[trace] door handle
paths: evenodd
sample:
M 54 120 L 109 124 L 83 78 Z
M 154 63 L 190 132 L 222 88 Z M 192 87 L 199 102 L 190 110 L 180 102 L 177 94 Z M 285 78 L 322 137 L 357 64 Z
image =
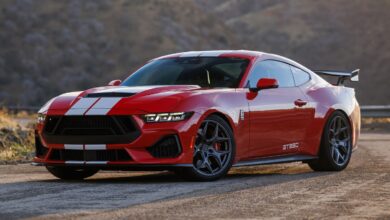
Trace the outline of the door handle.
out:
M 299 107 L 301 107 L 307 104 L 307 101 L 301 100 L 302 99 L 298 99 L 294 101 L 294 104 Z

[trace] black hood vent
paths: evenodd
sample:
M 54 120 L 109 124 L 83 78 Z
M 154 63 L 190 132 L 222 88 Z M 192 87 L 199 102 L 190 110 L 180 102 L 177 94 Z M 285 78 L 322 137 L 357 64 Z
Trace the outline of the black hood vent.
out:
M 116 92 L 102 92 L 98 93 L 91 93 L 86 95 L 85 97 L 90 97 L 88 98 L 96 97 L 94 98 L 107 97 L 129 97 L 136 94 L 137 93 L 132 93 Z

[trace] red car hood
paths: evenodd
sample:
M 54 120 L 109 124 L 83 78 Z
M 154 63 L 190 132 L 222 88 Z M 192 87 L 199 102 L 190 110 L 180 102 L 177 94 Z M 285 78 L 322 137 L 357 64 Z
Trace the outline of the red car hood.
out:
M 141 113 L 150 112 L 171 112 L 179 102 L 182 99 L 190 95 L 190 91 L 199 90 L 200 86 L 190 85 L 176 85 L 174 86 L 139 86 L 135 87 L 119 86 L 110 86 L 94 88 L 79 92 L 66 93 L 54 98 L 41 108 L 40 113 L 45 112 L 55 115 L 81 115 L 106 114 L 114 109 L 124 114 L 127 112 L 137 112 Z

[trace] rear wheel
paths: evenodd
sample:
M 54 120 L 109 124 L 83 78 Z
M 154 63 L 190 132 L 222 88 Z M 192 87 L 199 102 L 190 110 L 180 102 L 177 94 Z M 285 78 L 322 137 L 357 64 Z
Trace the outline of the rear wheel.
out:
M 235 145 L 233 132 L 227 122 L 220 117 L 215 115 L 212 115 L 203 121 L 197 133 L 193 156 L 193 167 L 180 169 L 176 171 L 177 174 L 188 179 L 202 181 L 210 181 L 218 179 L 225 175 L 231 167 L 235 154 Z
M 52 174 L 57 177 L 61 179 L 68 180 L 81 180 L 91 176 L 95 174 L 99 171 L 99 169 L 93 168 L 70 167 L 60 166 L 46 166 L 47 170 Z
M 349 122 L 346 116 L 340 112 L 336 110 L 330 117 L 327 123 L 323 132 L 318 160 L 313 160 L 308 163 L 311 168 L 316 171 L 340 171 L 346 168 L 350 160 L 352 151 L 352 130 Z

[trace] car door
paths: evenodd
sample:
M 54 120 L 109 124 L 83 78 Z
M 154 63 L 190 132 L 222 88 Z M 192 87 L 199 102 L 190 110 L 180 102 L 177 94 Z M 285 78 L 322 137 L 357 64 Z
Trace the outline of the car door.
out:
M 247 86 L 251 87 L 255 87 L 259 79 L 264 78 L 273 78 L 278 81 L 279 87 L 275 88 L 261 90 L 255 94 L 248 98 L 250 122 L 250 141 L 249 148 L 250 154 L 256 157 L 279 155 L 293 153 L 297 152 L 304 137 L 307 124 L 306 120 L 308 116 L 306 112 L 301 110 L 304 107 L 306 98 L 299 88 L 295 86 L 294 79 L 291 70 L 290 65 L 286 63 L 274 60 L 265 60 L 256 63 L 249 74 Z

